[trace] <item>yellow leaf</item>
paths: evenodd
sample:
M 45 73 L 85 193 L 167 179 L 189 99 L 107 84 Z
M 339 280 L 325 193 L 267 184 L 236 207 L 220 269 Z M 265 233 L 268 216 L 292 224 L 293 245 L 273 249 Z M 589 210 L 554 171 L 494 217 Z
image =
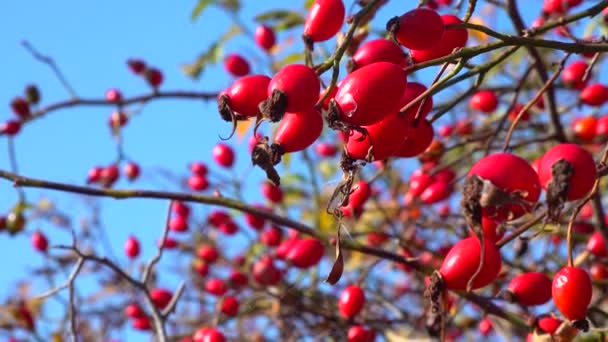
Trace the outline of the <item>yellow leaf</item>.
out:
M 480 42 L 485 42 L 488 40 L 488 36 L 484 33 L 480 31 L 470 29 L 469 32 L 472 36 Z M 472 17 L 469 22 L 472 24 L 486 26 L 486 24 L 481 17 Z
M 236 134 L 238 139 L 241 140 L 247 132 L 251 126 L 253 122 L 253 120 L 248 120 L 244 121 L 240 121 L 237 123 Z

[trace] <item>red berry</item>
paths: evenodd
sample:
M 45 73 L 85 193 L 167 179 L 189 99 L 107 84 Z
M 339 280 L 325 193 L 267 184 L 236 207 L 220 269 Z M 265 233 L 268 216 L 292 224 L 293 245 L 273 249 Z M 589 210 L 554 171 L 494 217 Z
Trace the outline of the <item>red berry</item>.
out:
M 337 149 L 336 145 L 329 143 L 321 142 L 316 145 L 315 149 L 317 153 L 318 154 L 323 157 L 333 157 L 337 154 Z
M 105 96 L 106 100 L 109 102 L 117 103 L 122 101 L 122 94 L 119 89 L 113 88 L 111 88 L 106 91 Z
M 20 132 L 21 127 L 21 123 L 19 121 L 13 120 L 8 120 L 4 122 L 4 123 L 0 128 L 0 132 L 9 136 L 13 136 Z
M 368 234 L 367 235 L 367 241 L 370 246 L 379 246 L 385 243 L 389 239 L 389 235 L 383 232 L 372 232 Z
M 422 203 L 427 204 L 432 204 L 440 202 L 447 199 L 450 195 L 452 191 L 449 183 L 441 180 L 435 180 L 425 188 L 419 196 Z
M 378 62 L 361 68 L 351 73 L 344 78 L 335 97 L 335 100 L 340 110 L 340 120 L 354 125 L 366 126 L 379 122 L 395 110 L 406 88 L 407 80 L 405 71 L 401 68 L 394 64 L 386 62 Z
M 231 216 L 226 212 L 222 210 L 214 210 L 209 213 L 209 214 L 207 218 L 207 222 L 212 225 L 216 227 L 218 227 L 223 223 L 230 221 L 231 221 Z
M 349 198 L 349 206 L 356 208 L 362 207 L 371 195 L 371 188 L 369 184 L 362 180 L 352 186 L 351 192 Z
M 259 231 L 263 229 L 265 225 L 266 220 L 261 216 L 257 215 L 253 213 L 246 213 L 245 215 L 245 219 L 248 225 L 255 230 Z M 268 211 L 268 208 L 258 204 L 254 205 L 261 211 Z
M 213 148 L 212 155 L 215 162 L 219 165 L 225 168 L 230 168 L 233 166 L 235 159 L 235 155 L 234 151 L 231 146 L 223 143 L 219 143 Z
M 362 289 L 355 285 L 350 285 L 341 293 L 338 305 L 339 310 L 343 317 L 348 318 L 352 318 L 356 316 L 362 309 L 365 303 L 365 295 Z
M 213 263 L 218 259 L 219 255 L 218 251 L 217 250 L 214 246 L 208 245 L 203 245 L 198 248 L 196 253 L 198 257 L 208 263 Z
M 409 191 L 413 196 L 417 197 L 433 182 L 434 178 L 430 175 L 424 171 L 420 169 L 418 169 L 411 174 L 409 185 L 410 186 Z
M 276 38 L 275 33 L 273 29 L 265 25 L 261 25 L 256 28 L 254 35 L 254 38 L 257 45 L 268 52 L 276 43 Z
M 292 113 L 310 111 L 317 102 L 320 90 L 320 82 L 314 70 L 305 65 L 299 64 L 291 64 L 285 66 L 278 71 L 271 80 L 267 89 L 267 95 L 270 97 L 275 90 L 281 91 L 286 97 L 287 103 L 284 111 Z
M 345 17 L 345 8 L 342 0 L 316 0 L 310 8 L 304 26 L 304 35 L 308 37 L 313 42 L 320 42 L 325 41 L 333 37 L 341 28 Z
M 163 241 L 159 241 L 158 244 L 160 246 L 167 249 L 173 249 L 177 247 L 178 245 L 178 241 L 170 237 L 168 237 Z
M 598 120 L 592 116 L 585 117 L 576 119 L 573 123 L 573 130 L 577 138 L 582 142 L 587 143 L 591 143 L 594 139 L 596 135 L 597 130 L 597 126 Z
M 546 333 L 553 335 L 561 325 L 563 322 L 560 320 L 556 318 L 549 316 L 544 316 L 546 317 L 539 318 L 537 324 L 541 330 L 545 332 Z
M 587 70 L 590 66 L 584 61 L 575 61 L 564 68 L 564 69 L 561 75 L 563 81 L 566 86 L 571 88 L 578 89 L 583 89 L 589 78 L 583 80 L 584 75 Z
M 137 317 L 132 320 L 132 327 L 137 330 L 146 331 L 151 330 L 151 325 L 149 317 L 145 316 L 141 317 Z
M 267 181 L 264 181 L 261 186 L 261 191 L 264 197 L 269 201 L 275 203 L 281 203 L 283 199 L 283 192 L 280 187 L 277 186 Z
M 271 80 L 268 76 L 262 75 L 250 75 L 238 79 L 222 94 L 228 96 L 228 104 L 233 111 L 242 115 L 249 117 L 257 117 L 259 104 L 268 98 L 268 86 Z
M 439 128 L 437 132 L 440 137 L 449 137 L 454 131 L 454 126 L 450 125 L 444 125 L 440 127 Z
M 173 295 L 169 290 L 162 288 L 157 288 L 150 291 L 150 296 L 155 306 L 162 310 L 163 309 L 168 305 L 171 300 L 173 296 Z
M 592 106 L 600 106 L 608 101 L 608 88 L 602 84 L 598 83 L 594 83 L 587 86 L 581 91 L 580 95 L 580 99 L 582 103 Z
M 607 266 L 602 263 L 596 262 L 591 265 L 590 270 L 590 274 L 593 280 L 598 281 L 605 281 L 608 277 L 608 266 Z
M 217 330 L 213 328 L 200 328 L 193 336 L 193 342 L 225 342 L 225 338 L 223 334 Z
M 309 268 L 319 263 L 324 254 L 324 246 L 318 239 L 312 238 L 305 238 L 307 239 L 298 240 L 287 254 L 286 259 L 291 262 L 292 265 L 298 268 Z
M 540 168 L 538 175 L 541 185 L 546 189 L 553 178 L 552 169 L 553 164 L 562 159 L 566 160 L 573 168 L 573 173 L 569 180 L 570 181 L 567 198 L 570 201 L 581 199 L 592 189 L 597 175 L 595 162 L 591 154 L 576 144 L 559 144 L 550 149 L 542 158 Z
M 511 110 L 508 114 L 508 118 L 510 121 L 514 121 L 517 117 L 519 115 L 520 111 L 524 109 L 524 106 L 518 103 L 514 105 L 513 106 Z M 523 121 L 528 121 L 530 116 L 530 114 L 528 111 L 524 111 L 521 116 L 520 120 Z
M 608 115 L 606 115 L 599 118 L 596 123 L 596 130 L 595 135 L 604 142 L 608 137 Z
M 119 179 L 120 173 L 118 166 L 116 164 L 112 164 L 102 169 L 100 175 L 100 182 L 105 186 L 110 186 L 112 185 Z
M 221 232 L 227 235 L 231 235 L 235 234 L 238 230 L 238 226 L 232 221 L 228 221 L 220 224 L 218 228 Z
M 202 191 L 206 190 L 209 186 L 209 182 L 205 176 L 193 175 L 188 178 L 188 186 L 194 191 Z
M 110 129 L 115 130 L 125 126 L 128 122 L 128 116 L 124 113 L 121 111 L 115 111 L 110 114 L 108 121 L 108 123 Z
M 434 137 L 434 133 L 432 125 L 427 120 L 420 120 L 416 126 L 410 126 L 405 140 L 393 155 L 397 157 L 413 157 L 418 155 L 425 151 L 429 147 L 432 142 Z
M 269 256 L 263 256 L 262 258 L 253 264 L 251 272 L 256 282 L 262 285 L 274 285 L 281 281 L 282 277 L 282 273 L 274 264 L 273 259 Z
M 209 265 L 206 263 L 200 260 L 194 260 L 192 265 L 193 267 L 193 269 L 199 276 L 204 277 L 208 274 L 209 270 Z
M 172 202 L 172 206 L 171 208 L 174 213 L 178 215 L 186 218 L 190 215 L 191 209 L 189 205 L 183 202 L 179 201 L 174 201 Z
M 422 50 L 411 50 L 411 55 L 415 62 L 419 63 L 446 56 L 452 53 L 457 48 L 461 48 L 466 45 L 468 38 L 468 33 L 467 29 L 461 28 L 454 28 L 450 29 L 445 29 L 440 41 L 433 48 Z M 463 22 L 457 17 L 453 15 L 444 15 L 440 17 L 445 25 L 458 24 Z
M 405 106 L 411 102 L 426 91 L 427 87 L 420 83 L 416 82 L 408 82 L 406 88 L 402 95 L 397 108 L 399 109 Z M 428 96 L 425 100 L 422 108 L 418 117 L 419 120 L 423 120 L 428 114 L 432 109 L 433 105 L 433 101 L 432 96 Z M 415 105 L 411 108 L 406 111 L 405 114 L 408 119 L 410 126 L 412 125 L 420 106 L 422 105 L 422 100 Z
M 486 317 L 482 319 L 479 324 L 479 331 L 481 335 L 486 337 L 490 335 L 493 329 L 493 326 L 491 320 L 488 318 Z
M 491 113 L 495 111 L 498 105 L 498 99 L 494 92 L 489 90 L 482 90 L 475 93 L 470 99 L 469 106 L 473 109 L 480 111 L 484 113 Z
M 379 39 L 371 40 L 359 47 L 357 51 L 353 56 L 352 60 L 354 64 L 354 69 L 360 68 L 378 62 L 386 62 L 395 64 L 401 67 L 405 67 L 407 62 L 405 55 L 399 46 L 389 39 Z
M 277 258 L 282 259 L 286 259 L 287 254 L 290 252 L 293 247 L 293 246 L 300 240 L 296 237 L 292 238 L 289 238 L 285 240 L 280 244 L 276 250 L 276 254 Z
M 469 176 L 476 175 L 486 181 L 490 181 L 492 185 L 509 193 L 520 201 L 511 201 L 513 204 L 506 204 L 488 207 L 483 209 L 483 215 L 492 218 L 497 221 L 501 221 L 508 218 L 513 219 L 523 215 L 531 209 L 532 205 L 536 203 L 540 195 L 540 186 L 537 173 L 535 172 L 527 161 L 515 155 L 506 153 L 497 153 L 481 159 L 472 167 L 468 174 Z
M 444 260 L 440 270 L 440 272 L 443 278 L 446 288 L 453 290 L 465 290 L 468 282 L 476 272 L 480 262 L 480 256 L 481 252 L 480 243 L 477 238 L 470 237 L 461 240 L 451 248 Z M 477 289 L 485 286 L 492 282 L 499 274 L 502 262 L 500 253 L 494 243 L 487 239 L 484 239 L 485 251 L 483 266 L 480 273 L 474 279 L 472 285 L 472 289 Z
M 189 164 L 189 168 L 191 172 L 195 175 L 202 176 L 206 176 L 208 172 L 208 169 L 205 163 L 201 162 L 194 162 Z
M 103 168 L 100 166 L 96 166 L 92 168 L 88 171 L 87 178 L 87 184 L 95 183 L 99 181 L 100 181 Z
M 224 281 L 218 278 L 213 278 L 208 280 L 207 280 L 205 284 L 205 290 L 210 293 L 216 296 L 222 296 L 226 293 L 228 289 Z
M 241 272 L 234 270 L 230 273 L 229 278 L 230 284 L 234 287 L 240 287 L 245 285 L 249 282 L 248 281 L 247 275 Z
M 131 259 L 133 259 L 139 256 L 140 254 L 140 244 L 137 238 L 133 236 L 129 236 L 126 241 L 124 246 L 124 250 L 127 257 Z
M 594 234 L 590 236 L 586 246 L 588 251 L 598 257 L 604 257 L 608 256 L 608 252 L 605 245 L 602 235 L 600 232 L 595 232 Z
M 582 0 L 544 0 L 543 7 L 543 12 L 550 14 L 562 14 L 567 10 L 565 9 L 570 9 L 575 7 L 582 3 Z
M 512 279 L 508 286 L 508 291 L 513 295 L 516 302 L 525 306 L 532 306 L 544 304 L 550 300 L 552 296 L 552 281 L 549 277 L 542 273 L 536 272 L 527 272 L 519 275 Z
M 572 321 L 585 319 L 587 308 L 590 303 L 592 294 L 592 284 L 589 275 L 581 268 L 568 266 L 561 269 L 555 276 L 553 280 L 552 291 L 553 301 L 560 312 L 567 318 Z
M 140 168 L 138 164 L 134 162 L 128 162 L 124 167 L 123 171 L 129 181 L 133 181 L 137 179 L 139 176 L 140 172 Z
M 188 225 L 187 220 L 185 217 L 179 216 L 175 216 L 169 220 L 169 227 L 171 231 L 180 232 L 184 232 L 188 230 Z
M 45 235 L 41 232 L 39 231 L 35 231 L 37 232 L 34 232 L 31 238 L 31 242 L 34 249 L 40 252 L 45 253 L 47 253 L 46 252 L 48 248 L 48 240 Z
M 29 103 L 28 104 L 27 100 L 21 97 L 14 97 L 10 104 L 12 110 L 14 114 L 16 114 L 19 118 L 24 119 L 28 118 L 31 115 Z
M 573 230 L 575 233 L 582 234 L 590 234 L 594 232 L 595 231 L 595 227 L 591 223 L 582 221 L 576 221 L 573 226 Z M 582 210 L 580 215 L 579 213 L 579 218 L 582 218 L 586 215 L 582 215 Z
M 323 119 L 321 115 L 316 109 L 312 108 L 305 111 L 293 113 L 286 113 L 279 125 L 274 140 L 277 144 L 281 146 L 283 152 L 288 153 L 300 151 L 312 145 L 320 136 L 323 128 Z
M 238 54 L 230 54 L 225 57 L 224 62 L 224 68 L 231 74 L 236 77 L 240 77 L 249 74 L 250 70 L 249 62 L 245 58 Z
M 127 64 L 130 70 L 135 74 L 141 74 L 145 71 L 146 67 L 146 63 L 143 60 L 139 59 L 127 59 Z
M 125 311 L 125 315 L 130 318 L 132 318 L 132 319 L 145 317 L 145 313 L 141 307 L 137 304 L 133 303 L 126 306 Z
M 145 75 L 148 84 L 154 88 L 158 88 L 163 82 L 164 77 L 162 72 L 159 69 L 155 68 L 150 68 L 146 70 Z
M 274 247 L 278 246 L 281 242 L 282 236 L 282 230 L 279 228 L 275 226 L 271 226 L 263 231 L 260 235 L 260 241 L 265 245 L 270 247 Z
M 359 325 L 350 327 L 347 334 L 348 342 L 373 342 L 375 339 L 375 335 L 374 331 Z
M 406 116 L 398 112 L 393 112 L 379 122 L 368 126 L 363 127 L 368 132 L 365 135 L 361 132 L 355 130 L 349 138 L 346 145 L 346 150 L 349 156 L 355 159 L 362 160 L 367 160 L 370 156 L 372 161 L 380 161 L 385 159 L 396 153 L 403 144 L 408 134 L 409 124 Z
M 233 296 L 229 296 L 224 298 L 221 305 L 221 309 L 222 313 L 228 316 L 233 317 L 237 315 L 239 307 L 239 303 L 237 299 Z
M 425 8 L 417 8 L 406 13 L 399 17 L 398 29 L 395 33 L 395 37 L 399 43 L 412 50 L 427 50 L 432 48 L 439 44 L 444 34 L 445 28 L 444 22 L 439 14 L 433 10 Z

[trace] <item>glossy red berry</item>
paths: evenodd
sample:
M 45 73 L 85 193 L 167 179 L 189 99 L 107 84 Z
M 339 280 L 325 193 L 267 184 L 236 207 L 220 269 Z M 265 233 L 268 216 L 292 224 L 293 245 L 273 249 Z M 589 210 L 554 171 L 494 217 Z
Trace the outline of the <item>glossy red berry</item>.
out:
M 263 231 L 260 235 L 260 241 L 265 245 L 270 247 L 274 247 L 278 246 L 281 242 L 282 236 L 282 230 L 279 228 L 275 226 L 271 226 Z
M 374 342 L 375 338 L 375 334 L 373 330 L 371 330 L 359 325 L 355 325 L 355 326 L 350 327 L 347 334 L 348 342 Z
M 262 258 L 254 263 L 252 267 L 252 274 L 257 283 L 264 285 L 275 285 L 282 280 L 282 273 L 274 264 L 273 259 L 269 256 L 263 256 Z
M 249 117 L 255 117 L 258 112 L 258 108 L 259 104 L 268 98 L 268 86 L 271 80 L 268 76 L 262 75 L 250 75 L 238 79 L 222 94 L 228 96 L 228 104 L 233 111 L 239 114 Z
M 324 254 L 324 246 L 318 239 L 312 238 L 305 238 L 297 241 L 286 255 L 286 259 L 294 266 L 298 268 L 309 268 L 319 263 Z
M 100 182 L 105 186 L 110 186 L 114 184 L 119 178 L 120 176 L 120 172 L 118 167 L 116 164 L 112 164 L 102 169 L 100 175 Z
M 602 84 L 598 83 L 594 83 L 586 86 L 580 93 L 580 99 L 582 103 L 592 106 L 600 106 L 608 101 L 608 87 Z
M 146 331 L 151 330 L 151 323 L 149 317 L 145 316 L 141 317 L 137 317 L 132 320 L 132 327 L 137 330 Z
M 139 59 L 132 58 L 127 60 L 127 65 L 131 71 L 135 74 L 141 74 L 145 71 L 146 67 L 146 63 L 143 60 Z
M 552 165 L 561 159 L 566 160 L 573 168 L 573 173 L 569 180 L 570 182 L 568 189 L 567 199 L 571 201 L 583 198 L 593 187 L 597 174 L 595 162 L 591 154 L 587 151 L 578 145 L 565 143 L 557 145 L 550 149 L 542 158 L 538 176 L 540 180 L 541 185 L 546 189 L 553 178 L 552 171 Z
M 386 62 L 378 62 L 361 68 L 351 73 L 342 81 L 339 89 L 335 97 L 335 100 L 340 110 L 340 120 L 349 124 L 364 126 L 371 125 L 380 121 L 387 117 L 390 113 L 394 112 L 406 88 L 407 80 L 405 71 L 401 68 L 394 64 Z
M 173 201 L 171 209 L 174 214 L 184 217 L 188 217 L 190 215 L 191 209 L 189 205 L 184 202 L 178 201 Z
M 590 304 L 592 293 L 592 285 L 591 280 L 587 272 L 580 268 L 568 266 L 561 269 L 555 276 L 553 280 L 552 291 L 553 301 L 560 312 L 567 318 L 572 321 L 585 319 L 587 308 Z
M 320 89 L 320 82 L 314 70 L 305 65 L 299 64 L 290 64 L 280 69 L 271 80 L 267 89 L 267 95 L 270 97 L 275 90 L 281 91 L 286 97 L 287 103 L 284 111 L 293 113 L 308 111 L 312 109 L 318 100 Z
M 316 153 L 323 157 L 334 157 L 337 153 L 338 149 L 337 149 L 336 145 L 330 143 L 320 142 L 322 143 L 318 143 L 315 147 Z
M 598 121 L 595 117 L 591 116 L 576 119 L 573 123 L 573 131 L 579 141 L 586 143 L 591 143 L 594 139 L 596 135 L 597 129 L 597 125 Z
M 30 110 L 30 106 L 26 99 L 25 99 L 21 97 L 14 97 L 10 104 L 12 110 L 14 114 L 18 116 L 19 118 L 24 119 L 28 118 L 31 114 Z
M 133 181 L 137 179 L 139 177 L 140 173 L 140 168 L 138 164 L 134 162 L 130 161 L 132 162 L 127 162 L 124 167 L 123 171 L 125 175 L 129 181 Z
M 299 241 L 299 238 L 295 237 L 291 238 L 288 238 L 281 243 L 276 250 L 276 254 L 277 258 L 282 259 L 286 259 L 287 255 L 291 250 L 295 244 Z
M 219 143 L 213 148 L 212 155 L 215 162 L 220 166 L 226 168 L 230 168 L 233 166 L 235 159 L 235 155 L 234 151 L 231 146 L 224 143 Z
M 484 237 L 491 241 L 496 243 L 498 241 L 503 237 L 504 233 L 504 229 L 500 229 L 498 223 L 491 219 L 487 217 L 482 217 L 482 226 Z M 476 235 L 473 229 L 469 229 L 471 238 L 476 236 Z
M 202 162 L 193 162 L 188 165 L 188 166 L 193 175 L 206 176 L 208 172 L 208 168 L 206 164 Z
M 235 270 L 231 271 L 231 272 L 229 276 L 229 281 L 231 286 L 234 287 L 240 287 L 245 286 L 248 282 L 248 278 L 246 274 Z
M 107 90 L 105 94 L 106 101 L 110 102 L 115 103 L 121 102 L 123 97 L 121 91 L 115 88 L 111 88 Z
M 222 313 L 228 316 L 233 317 L 237 315 L 238 313 L 239 308 L 239 304 L 238 300 L 234 297 L 233 296 L 229 296 L 224 298 L 221 305 L 221 309 Z
M 397 152 L 408 136 L 409 124 L 406 116 L 398 112 L 393 112 L 377 123 L 362 127 L 368 132 L 365 135 L 361 132 L 355 130 L 346 143 L 346 150 L 349 156 L 358 160 L 382 161 Z
M 563 14 L 567 10 L 575 7 L 582 3 L 582 0 L 544 0 L 543 7 L 543 12 L 550 14 Z
M 102 169 L 104 169 L 100 166 L 96 166 L 91 168 L 88 172 L 87 177 L 87 184 L 91 184 L 100 181 L 101 177 Z
M 404 158 L 417 156 L 426 150 L 432 142 L 434 137 L 434 131 L 432 126 L 427 120 L 420 120 L 416 126 L 411 125 L 408 129 L 407 135 L 402 145 L 392 155 L 398 157 L 404 157 Z
M 420 83 L 416 82 L 408 82 L 404 92 L 402 95 L 397 108 L 399 109 L 405 106 L 411 102 L 426 91 L 427 87 Z M 428 114 L 432 110 L 433 104 L 433 100 L 432 96 L 427 96 L 423 104 L 422 101 L 418 102 L 417 104 L 410 108 L 405 112 L 407 118 L 410 123 L 411 127 L 418 111 L 421 105 L 423 106 L 418 117 L 418 120 L 423 120 Z
M 510 121 L 514 121 L 522 110 L 525 108 L 522 104 L 516 103 L 518 104 L 514 104 L 511 110 L 508 114 L 508 118 Z M 521 121 L 526 122 L 524 121 L 529 121 L 530 114 L 527 110 L 522 113 L 520 120 Z
M 178 241 L 170 237 L 166 237 L 164 241 L 158 241 L 159 248 L 160 247 L 162 247 L 166 249 L 173 249 L 177 247 L 179 243 Z
M 19 121 L 13 120 L 6 120 L 0 127 L 0 132 L 9 136 L 13 136 L 17 134 L 21 129 L 21 124 Z
M 146 70 L 145 75 L 148 84 L 154 88 L 158 88 L 163 82 L 164 78 L 163 74 L 159 69 L 155 68 L 150 68 Z
M 205 282 L 205 290 L 210 293 L 216 296 L 222 296 L 226 293 L 228 289 L 224 281 L 218 278 L 211 278 Z
M 140 254 L 140 244 L 137 238 L 133 236 L 129 236 L 126 241 L 124 247 L 124 251 L 127 257 L 131 259 L 133 259 L 139 256 Z
M 433 10 L 426 8 L 417 8 L 406 13 L 399 17 L 398 28 L 394 35 L 397 41 L 406 47 L 413 50 L 425 50 L 433 48 L 440 43 L 444 34 L 445 28 L 444 22 L 439 14 Z
M 171 300 L 173 296 L 172 292 L 166 289 L 162 288 L 157 288 L 150 291 L 150 296 L 155 306 L 162 310 L 163 309 L 168 305 Z
M 361 45 L 357 51 L 353 56 L 352 60 L 354 68 L 353 70 L 378 62 L 387 62 L 395 64 L 401 67 L 405 67 L 407 61 L 405 55 L 399 46 L 390 40 L 381 38 L 382 39 L 377 39 L 371 40 Z
M 193 175 L 188 178 L 188 185 L 192 191 L 202 191 L 206 190 L 209 186 L 209 184 L 208 180 L 205 176 Z
M 466 45 L 468 38 L 468 33 L 467 29 L 461 28 L 452 28 L 450 29 L 445 29 L 444 33 L 439 42 L 433 48 L 422 50 L 411 50 L 412 57 L 416 63 L 419 63 L 446 56 L 452 53 L 455 49 L 464 47 Z M 444 15 L 440 17 L 445 25 L 458 24 L 463 22 L 457 17 L 453 15 Z
M 184 232 L 188 230 L 188 225 L 187 218 L 180 216 L 174 216 L 176 217 L 172 217 L 169 221 L 169 227 L 171 231 L 178 232 Z
M 355 285 L 350 285 L 342 291 L 339 300 L 338 306 L 339 310 L 343 317 L 348 318 L 352 318 L 356 316 L 362 309 L 365 303 L 365 295 L 362 289 Z
M 201 259 L 208 263 L 213 263 L 218 260 L 219 254 L 217 250 L 214 246 L 208 245 L 202 245 L 196 250 L 196 255 Z
M 325 41 L 333 37 L 341 28 L 345 17 L 345 8 L 342 0 L 316 0 L 312 5 L 308 13 L 304 26 L 304 35 L 308 37 L 312 42 L 320 42 Z
M 323 128 L 323 119 L 320 113 L 315 108 L 311 108 L 305 111 L 293 113 L 289 112 L 285 114 L 278 127 L 274 139 L 277 144 L 281 146 L 283 152 L 288 153 L 300 151 L 312 145 L 320 136 Z
M 480 243 L 477 238 L 470 237 L 461 240 L 452 247 L 446 256 L 440 269 L 441 274 L 446 288 L 453 290 L 465 290 L 468 282 L 476 272 L 480 262 L 480 256 L 481 252 Z M 499 274 L 502 262 L 501 255 L 495 244 L 488 239 L 484 239 L 485 251 L 483 266 L 480 273 L 474 279 L 472 285 L 472 289 L 477 289 L 485 286 L 494 281 Z
M 590 270 L 590 275 L 594 281 L 606 281 L 608 278 L 608 265 L 607 267 L 604 263 L 596 262 L 591 265 Z
M 145 317 L 145 313 L 143 309 L 138 304 L 134 303 L 127 305 L 125 309 L 125 315 L 130 318 L 132 318 L 132 319 Z
M 486 337 L 490 335 L 491 334 L 493 329 L 493 325 L 490 319 L 486 317 L 479 322 L 479 324 L 478 328 L 481 335 Z
M 579 60 L 572 63 L 565 67 L 561 75 L 562 80 L 566 86 L 571 88 L 578 89 L 583 89 L 589 78 L 583 79 L 585 73 L 590 66 L 584 61 Z
M 261 186 L 261 191 L 264 197 L 269 201 L 273 203 L 281 203 L 283 199 L 283 192 L 280 187 L 277 186 L 268 181 L 264 181 Z
M 560 320 L 554 317 L 550 316 L 545 316 L 540 318 L 539 318 L 537 322 L 538 327 L 544 332 L 553 335 L 561 325 L 563 322 Z
M 596 123 L 596 129 L 595 136 L 597 137 L 602 141 L 606 141 L 608 138 L 608 115 L 606 115 L 599 118 Z
M 254 35 L 254 39 L 257 45 L 268 52 L 275 44 L 276 42 L 276 37 L 275 33 L 273 29 L 265 25 L 261 25 L 256 28 Z
M 250 66 L 248 61 L 245 58 L 238 54 L 233 53 L 226 56 L 224 60 L 224 68 L 232 75 L 236 77 L 240 77 L 249 74 L 250 70 Z
M 362 180 L 352 185 L 351 192 L 349 198 L 349 206 L 356 208 L 362 207 L 369 198 L 372 192 L 369 184 Z
M 475 93 L 470 99 L 469 106 L 473 109 L 480 111 L 484 113 L 491 113 L 495 111 L 498 105 L 498 99 L 496 95 L 493 91 L 489 90 L 482 90 Z
M 47 237 L 40 231 L 36 231 L 32 234 L 31 241 L 32 245 L 35 250 L 42 253 L 46 253 L 48 249 L 48 245 L 49 245 Z
M 496 153 L 483 158 L 473 165 L 468 174 L 469 176 L 476 175 L 485 181 L 489 182 L 494 186 L 510 194 L 513 198 L 508 201 L 512 204 L 505 204 L 483 208 L 483 215 L 498 221 L 508 219 L 513 219 L 521 216 L 530 210 L 532 206 L 537 202 L 541 192 L 538 176 L 527 161 L 515 155 L 506 153 Z
M 193 337 L 193 342 L 225 342 L 225 337 L 221 332 L 214 328 L 202 328 L 197 330 Z
M 546 304 L 552 297 L 552 280 L 545 274 L 537 272 L 527 272 L 519 275 L 512 279 L 508 286 L 508 290 L 513 296 L 515 301 L 520 304 L 526 306 L 532 306 Z
M 588 251 L 592 253 L 594 255 L 598 257 L 604 257 L 608 256 L 608 250 L 607 250 L 601 233 L 599 232 L 595 232 L 594 234 L 590 236 L 586 246 Z
M 419 197 L 423 204 L 434 204 L 442 201 L 447 199 L 451 194 L 452 190 L 448 182 L 441 180 L 434 179 L 422 192 Z

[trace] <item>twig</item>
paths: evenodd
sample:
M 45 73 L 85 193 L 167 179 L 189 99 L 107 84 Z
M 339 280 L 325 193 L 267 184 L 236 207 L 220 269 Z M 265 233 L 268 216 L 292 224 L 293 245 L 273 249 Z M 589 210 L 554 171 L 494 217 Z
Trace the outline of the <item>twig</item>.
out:
M 164 243 L 159 243 L 156 254 L 147 264 L 142 272 L 141 281 L 143 284 L 147 284 L 150 276 L 155 266 L 160 260 L 162 256 L 164 249 Z M 168 235 L 169 229 L 169 224 L 171 216 L 171 211 L 173 203 L 174 202 L 170 201 L 168 206 L 166 218 L 161 240 L 159 241 L 165 241 Z
M 36 59 L 50 67 L 65 89 L 66 89 L 72 98 L 76 98 L 78 97 L 73 87 L 69 83 L 66 78 L 53 59 L 49 56 L 43 55 L 30 44 L 27 40 L 23 40 L 21 43 L 28 52 Z

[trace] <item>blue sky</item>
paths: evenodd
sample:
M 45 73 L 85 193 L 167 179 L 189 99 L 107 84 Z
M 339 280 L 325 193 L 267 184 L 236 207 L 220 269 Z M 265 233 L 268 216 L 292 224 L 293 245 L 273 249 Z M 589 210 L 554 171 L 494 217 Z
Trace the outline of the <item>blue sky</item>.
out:
M 10 99 L 21 93 L 24 86 L 33 82 L 40 86 L 44 105 L 69 97 L 47 66 L 36 61 L 20 45 L 21 39 L 27 39 L 40 51 L 53 57 L 81 97 L 102 97 L 108 87 L 119 87 L 127 97 L 149 91 L 142 80 L 130 74 L 125 65 L 126 58 L 139 57 L 162 69 L 166 75 L 162 89 L 220 90 L 232 82 L 219 67 L 208 69 L 200 82 L 193 82 L 181 74 L 178 65 L 192 60 L 229 26 L 229 17 L 212 6 L 194 24 L 189 20 L 194 1 L 147 2 L 110 0 L 101 2 L 20 0 L 0 3 L 0 76 L 0 104 L 5 103 L 0 120 L 10 117 L 8 105 Z M 134 185 L 139 188 L 167 188 L 167 183 L 158 182 L 156 169 L 161 167 L 185 176 L 187 164 L 194 160 L 210 160 L 212 148 L 229 129 L 228 124 L 219 120 L 214 103 L 169 100 L 152 102 L 124 130 L 126 153 L 143 167 L 142 180 Z M 29 176 L 81 184 L 90 166 L 110 163 L 116 156 L 115 146 L 107 126 L 107 118 L 111 111 L 109 107 L 81 107 L 56 112 L 26 127 L 16 140 L 17 156 L 21 173 Z M 104 199 L 102 217 L 117 255 L 122 256 L 122 246 L 128 234 L 136 234 L 142 241 L 144 260 L 150 256 L 164 221 L 166 202 L 143 200 L 114 201 Z M 0 234 L 0 254 L 6 261 L 0 274 L 0 298 L 11 292 L 16 279 L 23 278 L 27 269 L 43 265 L 43 258 L 31 251 L 29 238 L 25 235 L 12 238 Z M 57 202 L 60 209 L 70 208 L 73 219 L 85 214 L 81 198 L 48 191 L 28 190 L 28 200 L 35 201 L 43 197 Z M 250 28 L 254 28 L 252 18 L 263 2 L 263 8 L 280 7 L 301 8 L 301 1 L 246 1 L 241 18 Z M 251 41 L 236 39 L 226 45 L 225 52 L 236 52 L 263 57 L 263 53 Z M 17 200 L 16 194 L 9 183 L 2 181 L 0 185 L 0 212 L 6 212 Z M 53 243 L 69 243 L 69 235 L 54 228 L 40 224 L 28 226 L 28 232 L 41 227 Z M 392 16 L 412 8 L 417 1 L 411 0 L 404 5 L 392 4 L 379 13 L 378 23 L 382 23 Z M 245 143 L 237 144 L 237 171 L 246 173 L 250 166 Z M 262 173 L 257 170 L 246 174 L 252 189 L 245 194 L 249 198 L 261 200 L 256 190 Z M 0 138 L 0 168 L 8 169 L 7 140 Z M 177 279 L 166 279 L 166 287 L 176 286 Z M 525 11 L 528 22 L 537 11 Z M 121 181 L 119 187 L 133 186 Z M 34 292 L 45 290 L 43 285 Z M 431 76 L 424 74 L 423 80 Z

